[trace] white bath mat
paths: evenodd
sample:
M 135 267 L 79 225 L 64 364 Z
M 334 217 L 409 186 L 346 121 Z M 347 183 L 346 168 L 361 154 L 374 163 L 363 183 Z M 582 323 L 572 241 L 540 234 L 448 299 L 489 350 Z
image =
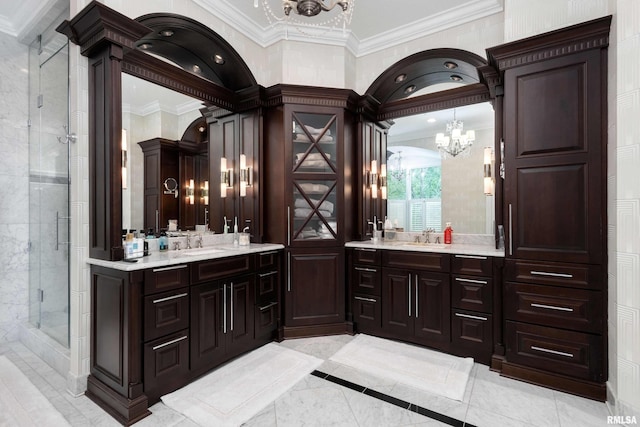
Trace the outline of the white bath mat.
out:
M 162 397 L 162 401 L 171 408 L 181 413 L 201 426 L 238 426 L 250 419 L 321 364 L 323 360 L 270 343 L 239 358 L 181 389 Z
M 360 334 L 329 359 L 338 363 L 369 374 L 394 381 L 434 394 L 461 401 L 463 399 L 466 387 L 473 364 L 473 358 L 462 358 L 434 351 L 416 346 Z
M 70 425 L 66 420 L 18 368 L 4 356 L 0 356 L 0 426 L 23 426 L 27 427 L 40 426 L 50 426 L 54 427 Z

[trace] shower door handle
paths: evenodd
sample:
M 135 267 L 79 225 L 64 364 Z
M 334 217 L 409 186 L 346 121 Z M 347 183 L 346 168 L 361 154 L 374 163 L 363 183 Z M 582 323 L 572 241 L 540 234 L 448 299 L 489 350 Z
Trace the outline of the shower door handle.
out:
M 59 221 L 62 220 L 67 220 L 67 221 L 72 217 L 68 216 L 61 216 L 59 215 L 59 211 L 56 211 L 56 235 L 55 250 L 58 251 L 59 249 L 59 245 L 62 244 L 70 244 L 70 241 L 60 242 L 59 241 Z

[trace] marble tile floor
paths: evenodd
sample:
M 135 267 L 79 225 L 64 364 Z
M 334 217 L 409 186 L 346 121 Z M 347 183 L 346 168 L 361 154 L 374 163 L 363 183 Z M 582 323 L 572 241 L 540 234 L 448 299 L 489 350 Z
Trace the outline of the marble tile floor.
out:
M 606 426 L 609 413 L 606 404 L 589 400 L 501 377 L 486 366 L 475 364 L 462 402 L 432 395 L 382 379 L 375 378 L 327 360 L 353 337 L 347 335 L 287 340 L 279 344 L 326 360 L 318 369 L 322 374 L 309 375 L 247 422 L 246 427 L 321 426 L 459 426 L 470 425 L 480 427 L 595 427 Z M 73 397 L 65 390 L 65 379 L 19 342 L 0 344 L 0 352 L 15 364 L 69 422 L 73 426 L 120 426 L 117 422 L 85 396 Z M 160 402 L 151 407 L 152 415 L 134 425 L 140 427 L 197 427 L 193 422 Z M 322 378 L 324 374 L 373 390 L 371 394 L 380 395 L 385 401 Z M 412 403 L 414 410 L 407 410 L 386 401 Z M 415 412 L 416 407 L 424 408 L 431 417 Z

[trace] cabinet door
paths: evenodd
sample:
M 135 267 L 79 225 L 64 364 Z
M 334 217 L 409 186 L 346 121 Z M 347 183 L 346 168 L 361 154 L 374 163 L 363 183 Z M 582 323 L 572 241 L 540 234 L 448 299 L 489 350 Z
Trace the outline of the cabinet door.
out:
M 363 295 L 359 295 L 357 294 L 353 296 L 353 320 L 356 325 L 358 332 L 365 333 L 376 333 L 380 331 L 382 322 L 381 317 L 381 311 L 382 305 L 379 296 Z
M 594 50 L 510 69 L 505 72 L 505 188 L 507 228 L 506 255 L 518 258 L 596 264 L 601 262 L 606 235 L 602 231 L 605 212 L 602 199 L 603 149 L 604 138 L 603 127 L 604 103 L 601 80 L 601 53 Z
M 387 332 L 399 336 L 413 336 L 414 320 L 413 316 L 415 308 L 414 307 L 412 284 L 412 280 L 413 276 L 409 270 L 389 269 L 383 269 L 382 280 L 382 298 L 383 302 L 382 311 L 382 328 Z
M 415 335 L 424 339 L 430 343 L 439 342 L 450 342 L 450 292 L 449 275 L 441 273 L 420 272 L 413 274 L 413 287 L 415 294 L 413 298 L 415 302 L 414 317 L 415 315 Z
M 319 250 L 305 249 L 290 250 L 287 256 L 288 271 L 287 286 L 285 293 L 285 326 L 302 326 L 345 322 L 344 258 L 344 248 L 323 248 Z
M 341 141 L 337 114 L 322 114 L 299 111 L 292 111 L 291 116 L 291 139 L 290 168 L 292 181 L 289 211 L 290 222 L 289 243 L 294 246 L 301 243 L 319 240 L 333 244 L 339 239 L 338 219 L 341 207 L 338 203 L 342 193 L 340 152 L 337 148 Z
M 251 348 L 254 335 L 254 276 L 252 275 L 227 280 L 225 285 L 227 289 L 228 298 L 227 307 L 228 324 L 227 331 L 228 357 L 241 353 Z
M 225 334 L 227 325 L 224 316 L 225 293 L 223 287 L 216 282 L 212 282 L 192 287 L 191 296 L 191 352 L 190 356 L 192 372 L 203 372 L 225 360 Z

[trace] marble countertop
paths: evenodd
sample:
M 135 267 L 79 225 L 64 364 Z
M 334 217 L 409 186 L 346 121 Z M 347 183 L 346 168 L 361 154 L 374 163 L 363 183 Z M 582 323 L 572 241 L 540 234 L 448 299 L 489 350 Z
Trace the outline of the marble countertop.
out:
M 231 244 L 218 245 L 211 247 L 177 250 L 172 250 L 165 252 L 157 252 L 141 258 L 137 258 L 137 262 L 119 261 L 112 261 L 89 258 L 87 262 L 90 264 L 114 269 L 124 271 L 133 271 L 151 268 L 163 267 L 191 262 L 215 259 L 284 249 L 284 246 L 280 244 L 252 244 L 248 246 L 235 246 Z
M 346 243 L 344 247 L 362 248 L 403 251 L 426 252 L 455 254 L 498 257 L 505 257 L 504 249 L 496 249 L 491 245 L 464 243 L 442 244 L 418 244 L 408 241 L 398 241 L 396 240 L 386 241 L 382 239 L 375 243 L 371 240 L 361 241 L 354 241 Z

